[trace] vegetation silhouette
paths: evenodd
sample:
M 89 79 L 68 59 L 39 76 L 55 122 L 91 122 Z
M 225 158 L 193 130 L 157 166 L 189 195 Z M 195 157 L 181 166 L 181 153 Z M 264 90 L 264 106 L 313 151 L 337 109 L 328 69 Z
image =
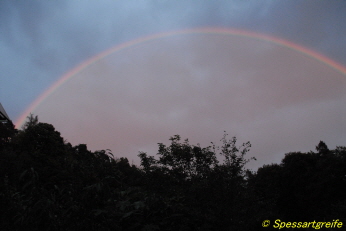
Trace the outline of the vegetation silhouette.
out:
M 346 223 L 346 147 L 338 147 L 331 151 L 322 140 L 316 147 L 316 152 L 311 151 L 306 153 L 294 152 L 286 154 L 280 164 L 265 165 L 256 171 L 246 170 L 246 163 L 252 159 L 244 158 L 252 145 L 248 142 L 238 146 L 236 137 L 227 140 L 227 133 L 223 135 L 221 148 L 214 145 L 203 147 L 199 145 L 191 145 L 187 139 L 182 142 L 179 134 L 170 138 L 170 145 L 159 143 L 157 156 L 152 156 L 140 151 L 140 166 L 130 165 L 127 158 L 114 158 L 110 150 L 89 151 L 86 144 L 72 145 L 64 140 L 53 125 L 39 122 L 37 116 L 30 115 L 21 130 L 16 130 L 11 122 L 0 124 L 0 225 L 2 230 L 197 230 L 261 230 L 263 220 L 302 221 L 331 221 L 336 218 Z M 220 164 L 219 157 L 224 157 Z

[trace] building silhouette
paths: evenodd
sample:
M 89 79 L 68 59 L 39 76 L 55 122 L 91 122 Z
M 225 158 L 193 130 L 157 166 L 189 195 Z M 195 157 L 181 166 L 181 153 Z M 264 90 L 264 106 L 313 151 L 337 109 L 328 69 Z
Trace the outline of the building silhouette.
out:
M 9 117 L 6 112 L 1 103 L 0 104 L 0 122 L 5 123 L 9 122 L 10 121 L 11 121 Z

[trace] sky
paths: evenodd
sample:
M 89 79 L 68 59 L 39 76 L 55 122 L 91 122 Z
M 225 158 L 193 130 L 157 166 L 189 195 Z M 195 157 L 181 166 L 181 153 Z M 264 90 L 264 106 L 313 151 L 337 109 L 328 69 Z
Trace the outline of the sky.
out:
M 178 134 L 184 139 L 188 138 L 192 144 L 207 146 L 212 142 L 219 144 L 225 130 L 230 137 L 237 136 L 239 145 L 250 140 L 252 146 L 248 155 L 258 159 L 249 166 L 255 168 L 267 164 L 280 162 L 286 152 L 313 150 L 321 139 L 331 148 L 346 145 L 346 68 L 346 1 L 340 0 L 325 1 L 321 0 L 244 0 L 176 1 L 154 0 L 130 1 L 110 0 L 86 1 L 76 0 L 42 1 L 28 0 L 24 1 L 2 0 L 0 4 L 0 68 L 1 72 L 0 101 L 10 118 L 20 127 L 20 119 L 29 111 L 37 115 L 40 121 L 53 124 L 65 139 L 73 145 L 85 142 L 90 150 L 110 149 L 115 157 L 126 157 L 135 164 L 139 163 L 138 152 L 143 151 L 155 156 L 158 142 L 169 144 L 169 137 Z

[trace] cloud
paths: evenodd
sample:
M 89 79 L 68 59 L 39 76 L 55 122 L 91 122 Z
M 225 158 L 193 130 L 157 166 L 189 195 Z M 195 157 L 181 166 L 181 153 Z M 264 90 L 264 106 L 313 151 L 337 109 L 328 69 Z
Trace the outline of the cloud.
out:
M 155 154 L 157 142 L 167 142 L 170 135 L 178 134 L 206 145 L 221 138 L 223 130 L 238 137 L 241 143 L 250 140 L 253 144 L 253 154 L 261 157 L 258 165 L 280 160 L 286 151 L 312 149 L 321 138 L 331 147 L 342 144 L 344 140 L 345 88 L 345 76 L 316 61 L 291 50 L 268 43 L 244 38 L 240 39 L 212 35 L 203 37 L 181 36 L 152 41 L 120 51 L 87 68 L 61 87 L 36 110 L 41 120 L 54 124 L 72 144 L 87 143 L 91 149 L 111 148 L 116 155 L 135 159 L 139 149 Z M 286 39 L 326 55 L 345 65 L 345 5 L 344 1 L 276 1 L 272 0 L 222 1 L 164 1 L 160 0 L 130 1 L 101 0 L 97 1 L 18 1 L 2 0 L 0 4 L 0 69 L 2 73 L 0 89 L 1 102 L 12 119 L 18 117 L 24 109 L 61 76 L 80 63 L 109 48 L 137 38 L 162 32 L 198 27 L 220 27 L 244 29 Z
M 341 141 L 344 137 L 341 131 L 331 135 L 328 131 L 342 125 L 342 117 L 338 117 L 338 113 L 344 113 L 345 87 L 341 74 L 328 66 L 291 49 L 255 39 L 236 36 L 216 34 L 188 34 L 147 41 L 119 51 L 95 63 L 76 75 L 63 85 L 40 105 L 35 112 L 46 122 L 54 124 L 64 137 L 73 144 L 87 143 L 91 149 L 111 149 L 117 157 L 125 156 L 138 164 L 137 151 L 147 151 L 151 154 L 156 154 L 156 142 L 166 142 L 170 136 L 177 134 L 208 146 L 210 141 L 218 141 L 225 129 L 231 136 L 236 135 L 241 142 L 251 141 L 253 145 L 253 155 L 259 158 L 259 165 L 282 159 L 284 153 L 298 147 L 302 150 L 312 149 L 322 137 L 328 143 Z

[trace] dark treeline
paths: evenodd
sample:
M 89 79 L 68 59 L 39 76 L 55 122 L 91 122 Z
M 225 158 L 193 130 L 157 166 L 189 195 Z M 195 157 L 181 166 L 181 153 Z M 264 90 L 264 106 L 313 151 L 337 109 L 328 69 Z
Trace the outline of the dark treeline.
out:
M 109 150 L 90 152 L 85 144 L 73 146 L 65 141 L 52 125 L 38 122 L 37 117 L 31 116 L 21 130 L 16 130 L 12 123 L 0 123 L 0 230 L 150 230 L 261 230 L 263 220 L 300 221 L 331 221 L 338 218 L 346 224 L 346 147 L 338 147 L 331 151 L 322 140 L 316 147 L 316 152 L 301 153 L 297 152 L 286 154 L 280 164 L 265 165 L 254 172 L 246 169 L 246 163 L 250 160 L 245 157 L 250 147 L 250 142 L 238 146 L 235 138 L 229 139 L 224 134 L 221 147 L 192 145 L 186 140 L 182 141 L 178 135 L 171 137 L 169 146 L 159 144 L 157 156 L 151 156 L 144 153 L 139 154 L 141 166 L 130 165 L 126 158 L 114 159 Z M 223 161 L 218 161 L 219 155 L 223 156 Z

